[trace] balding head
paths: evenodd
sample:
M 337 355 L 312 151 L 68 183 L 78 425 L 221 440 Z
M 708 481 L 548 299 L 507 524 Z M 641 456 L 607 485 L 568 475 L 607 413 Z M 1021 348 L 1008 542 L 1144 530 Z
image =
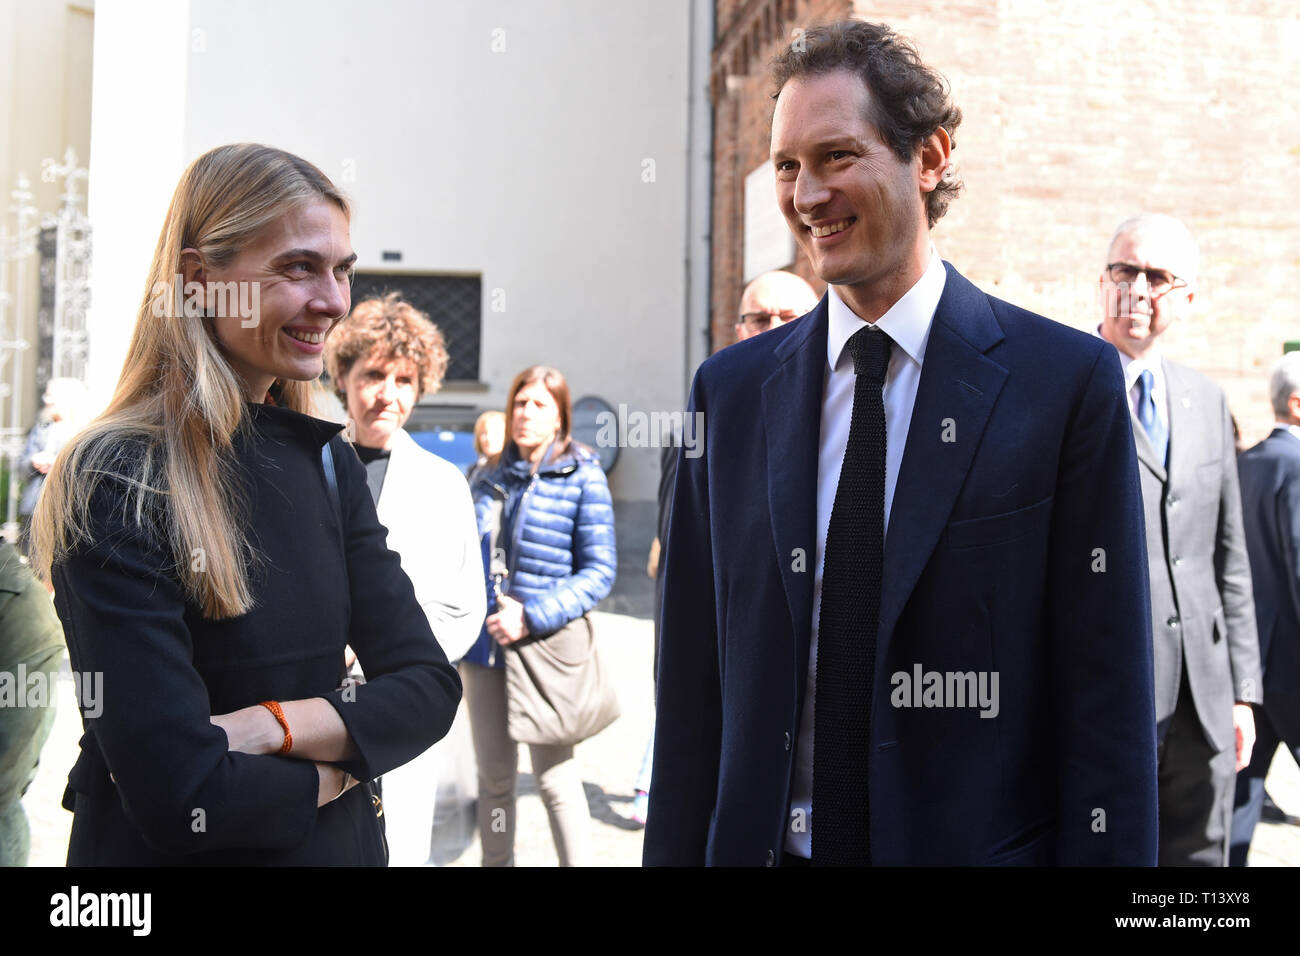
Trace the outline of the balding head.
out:
M 1149 355 L 1157 340 L 1177 319 L 1190 313 L 1199 261 L 1197 245 L 1188 228 L 1179 220 L 1167 215 L 1145 213 L 1124 221 L 1118 226 L 1109 245 L 1100 281 L 1102 314 L 1101 335 L 1132 359 Z
M 1287 424 L 1300 424 L 1300 415 L 1296 415 L 1300 407 L 1300 352 L 1290 352 L 1285 355 L 1274 365 L 1270 379 L 1270 395 L 1276 421 Z
M 807 313 L 817 305 L 818 296 L 809 284 L 797 275 L 783 271 L 771 271 L 759 276 L 750 283 L 743 292 L 740 307 L 740 318 L 737 323 L 737 335 L 740 340 L 747 339 Z
M 1143 213 L 1119 223 L 1108 248 L 1107 264 L 1114 261 L 1113 253 L 1120 240 L 1131 235 L 1141 235 L 1150 245 L 1159 247 L 1169 269 L 1190 286 L 1194 288 L 1199 264 L 1199 253 L 1197 244 L 1188 227 L 1180 220 L 1172 216 L 1154 213 Z

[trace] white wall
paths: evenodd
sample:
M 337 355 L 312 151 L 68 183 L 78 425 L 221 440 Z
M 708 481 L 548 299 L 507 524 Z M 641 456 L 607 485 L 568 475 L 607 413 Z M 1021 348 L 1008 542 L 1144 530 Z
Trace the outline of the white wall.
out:
M 140 16 L 135 2 L 100 0 L 97 32 L 95 182 L 117 177 L 115 221 L 98 204 L 96 228 L 135 264 L 131 290 L 97 288 L 97 302 L 137 303 L 168 193 L 186 162 L 213 146 L 236 141 L 260 141 L 299 153 L 325 170 L 355 201 L 352 240 L 363 270 L 392 270 L 380 252 L 401 250 L 401 271 L 482 273 L 484 302 L 480 378 L 491 387 L 487 393 L 445 393 L 434 399 L 502 408 L 510 379 L 527 364 L 546 363 L 565 371 L 575 398 L 588 393 L 647 411 L 680 408 L 686 363 L 687 151 L 691 7 L 688 0 L 607 3 L 602 0 L 495 0 L 413 3 L 377 0 L 360 8 L 344 0 L 270 4 L 256 0 L 191 0 L 187 24 L 175 10 Z M 657 449 L 625 449 L 611 481 L 617 497 L 651 499 L 657 488 Z M 142 95 L 147 88 L 176 111 L 163 118 L 144 166 L 132 136 L 98 136 L 107 124 L 152 122 Z M 101 123 L 101 89 L 114 92 L 117 116 Z M 495 289 L 504 290 L 505 312 L 491 311 Z M 653 160 L 654 182 L 642 181 L 647 160 Z
M 86 321 L 90 337 L 87 383 L 96 405 L 104 404 L 116 383 L 137 313 L 146 293 L 147 273 L 172 193 L 188 158 L 185 152 L 185 93 L 189 40 L 187 4 L 167 0 L 99 0 L 95 18 L 94 90 L 92 105 L 89 212 L 94 233 L 92 304 Z

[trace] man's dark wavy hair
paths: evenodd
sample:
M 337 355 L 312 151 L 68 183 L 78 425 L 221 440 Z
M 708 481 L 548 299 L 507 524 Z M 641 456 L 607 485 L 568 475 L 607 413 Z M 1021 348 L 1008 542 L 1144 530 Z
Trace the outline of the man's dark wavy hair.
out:
M 842 69 L 860 76 L 871 92 L 869 121 L 902 162 L 911 163 L 918 146 L 939 127 L 945 128 L 955 150 L 955 131 L 961 120 L 961 111 L 950 101 L 948 84 L 942 75 L 925 65 L 914 46 L 885 25 L 850 19 L 812 28 L 797 35 L 789 47 L 773 61 L 771 72 L 775 86 L 774 101 L 787 82 L 798 77 L 822 75 Z M 927 220 L 930 228 L 943 216 L 950 201 L 963 186 L 955 177 L 940 180 L 936 188 L 925 196 Z

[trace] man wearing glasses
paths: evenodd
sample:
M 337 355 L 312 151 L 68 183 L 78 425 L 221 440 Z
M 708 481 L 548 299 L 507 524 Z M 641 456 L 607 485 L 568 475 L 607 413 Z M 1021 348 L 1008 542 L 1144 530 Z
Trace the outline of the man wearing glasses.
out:
M 1203 375 L 1162 357 L 1157 340 L 1180 317 L 1191 311 L 1199 252 L 1185 224 L 1169 216 L 1145 214 L 1123 222 L 1114 235 L 1100 280 L 1104 314 L 1097 333 L 1118 349 L 1128 391 L 1144 501 L 1153 625 L 1159 804 L 1159 865 L 1226 866 L 1235 774 L 1249 762 L 1255 734 L 1250 702 L 1260 701 L 1260 664 L 1230 412 L 1223 391 Z
M 745 289 L 742 295 L 736 329 L 737 340 L 742 341 L 778 327 L 809 312 L 817 306 L 819 298 L 811 286 L 797 275 L 783 271 L 771 271 L 758 276 Z

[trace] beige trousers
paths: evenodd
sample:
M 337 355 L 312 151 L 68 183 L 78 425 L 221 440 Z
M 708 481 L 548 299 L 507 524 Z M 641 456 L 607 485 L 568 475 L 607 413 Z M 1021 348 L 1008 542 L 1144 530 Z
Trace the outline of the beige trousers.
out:
M 508 736 L 505 670 L 462 662 L 460 668 L 478 768 L 478 821 L 483 855 L 482 866 L 514 866 L 515 800 L 518 765 L 518 745 Z M 589 866 L 591 851 L 590 814 L 581 777 L 573 758 L 574 746 L 529 745 L 534 777 L 548 815 L 560 866 Z

